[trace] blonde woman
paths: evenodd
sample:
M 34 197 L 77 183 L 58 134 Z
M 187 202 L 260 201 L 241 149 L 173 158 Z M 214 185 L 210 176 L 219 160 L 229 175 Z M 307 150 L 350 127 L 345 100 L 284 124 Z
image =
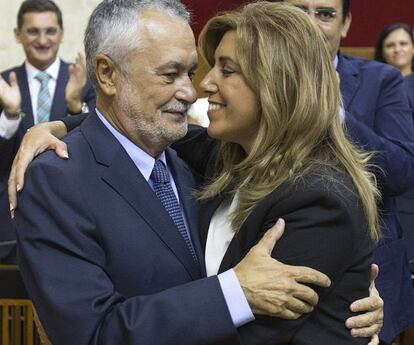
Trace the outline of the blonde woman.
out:
M 333 281 L 331 288 L 320 292 L 320 302 L 314 311 L 296 321 L 257 317 L 256 321 L 240 329 L 244 344 L 367 344 L 369 340 L 353 338 L 343 325 L 350 314 L 349 305 L 352 301 L 367 295 L 373 244 L 379 237 L 376 203 L 378 192 L 373 182 L 374 178 L 366 169 L 367 155 L 356 150 L 346 139 L 338 115 L 341 102 L 337 77 L 322 35 L 304 13 L 290 6 L 263 2 L 248 5 L 239 11 L 226 13 L 212 18 L 201 33 L 199 47 L 211 69 L 200 85 L 209 96 L 209 119 L 208 136 L 204 130 L 193 128 L 187 138 L 175 146 L 178 151 L 208 182 L 199 194 L 202 201 L 200 231 L 205 250 L 207 273 L 211 275 L 236 265 L 269 227 L 281 217 L 286 221 L 285 233 L 273 252 L 274 257 L 283 262 L 295 265 L 309 265 L 327 274 Z

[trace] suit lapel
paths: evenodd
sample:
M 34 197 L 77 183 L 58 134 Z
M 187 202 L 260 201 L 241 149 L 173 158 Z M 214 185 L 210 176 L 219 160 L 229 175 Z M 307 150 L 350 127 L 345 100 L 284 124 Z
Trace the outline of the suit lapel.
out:
M 26 115 L 22 120 L 22 126 L 24 130 L 26 130 L 34 125 L 33 110 L 31 100 L 30 91 L 28 83 L 26 69 L 24 64 L 15 70 L 21 94 L 21 104 L 22 110 Z
M 348 110 L 353 99 L 359 87 L 360 83 L 360 77 L 358 69 L 350 62 L 340 53 L 338 53 L 338 65 L 337 70 L 339 74 L 340 78 L 340 87 L 342 96 L 344 102 L 345 110 Z
M 98 118 L 94 111 L 83 123 L 81 129 L 89 143 L 94 154 L 97 164 L 102 166 L 101 178 L 124 199 L 158 236 L 173 253 L 186 269 L 193 279 L 197 279 L 201 277 L 199 268 L 194 261 L 188 248 L 175 226 L 175 225 L 149 185 L 125 151 L 113 135 L 109 132 Z
M 65 93 L 66 86 L 68 82 L 69 77 L 68 68 L 68 64 L 61 60 L 58 76 L 56 83 L 56 86 L 51 108 L 50 117 L 50 121 L 59 119 L 67 114 L 67 106 L 66 102 Z

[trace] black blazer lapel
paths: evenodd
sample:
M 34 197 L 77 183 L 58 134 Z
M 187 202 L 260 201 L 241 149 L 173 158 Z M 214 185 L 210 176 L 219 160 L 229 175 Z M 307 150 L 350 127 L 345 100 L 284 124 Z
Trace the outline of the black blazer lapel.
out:
M 359 87 L 360 83 L 360 77 L 359 70 L 340 53 L 338 53 L 338 65 L 337 70 L 339 74 L 340 78 L 340 87 L 342 96 L 344 103 L 345 110 L 348 110 L 353 99 Z
M 56 86 L 51 108 L 50 116 L 50 120 L 56 120 L 66 116 L 67 112 L 67 106 L 66 102 L 65 93 L 66 86 L 68 82 L 69 76 L 68 68 L 68 64 L 61 60 L 58 76 L 56 83 Z
M 125 199 L 125 200 L 159 237 L 183 265 L 193 279 L 197 279 L 201 277 L 199 268 L 193 259 L 183 239 L 176 228 L 172 220 L 152 190 L 149 185 L 118 141 L 112 135 L 98 118 L 94 111 L 82 124 L 81 129 L 89 143 L 97 161 L 102 167 L 101 178 L 121 196 Z
M 33 110 L 31 100 L 30 91 L 28 83 L 26 69 L 24 64 L 15 70 L 21 95 L 21 107 L 26 116 L 22 120 L 22 127 L 24 131 L 25 131 L 34 125 Z

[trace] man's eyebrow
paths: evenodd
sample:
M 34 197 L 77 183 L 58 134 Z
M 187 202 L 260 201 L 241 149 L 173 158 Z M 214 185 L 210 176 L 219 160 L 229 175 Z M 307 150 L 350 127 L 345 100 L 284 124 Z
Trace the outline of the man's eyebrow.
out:
M 159 73 L 166 71 L 164 70 L 172 69 L 180 71 L 185 70 L 187 70 L 187 66 L 181 63 L 174 61 L 170 61 L 156 68 L 156 72 Z M 196 70 L 197 66 L 198 66 L 197 63 L 193 63 L 190 67 L 190 69 L 188 70 L 192 71 Z

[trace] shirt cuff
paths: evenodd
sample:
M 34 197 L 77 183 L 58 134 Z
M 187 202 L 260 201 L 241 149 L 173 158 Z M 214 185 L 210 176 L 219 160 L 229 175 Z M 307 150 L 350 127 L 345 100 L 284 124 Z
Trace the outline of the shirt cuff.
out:
M 13 137 L 13 136 L 17 131 L 19 127 L 22 118 L 20 116 L 15 119 L 8 119 L 5 114 L 3 110 L 0 116 L 0 137 L 1 137 L 8 140 L 9 139 Z
M 237 277 L 233 269 L 231 269 L 218 275 L 219 282 L 230 314 L 234 325 L 236 328 L 254 320 L 255 320 L 254 316 L 246 298 L 243 292 Z

